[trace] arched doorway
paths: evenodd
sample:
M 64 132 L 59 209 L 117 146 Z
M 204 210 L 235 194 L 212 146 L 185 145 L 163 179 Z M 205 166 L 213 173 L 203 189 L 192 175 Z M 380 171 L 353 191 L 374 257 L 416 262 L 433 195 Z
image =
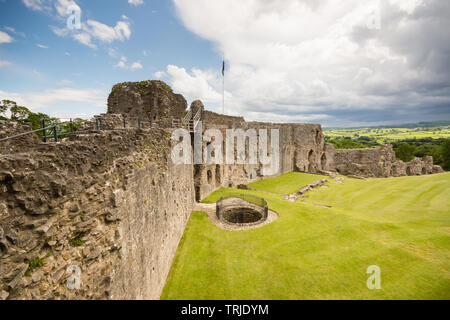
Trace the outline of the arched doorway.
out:
M 318 130 L 316 130 L 316 137 L 315 135 L 316 144 L 319 145 L 321 141 L 320 131 Z
M 207 178 L 208 184 L 209 184 L 211 185 L 213 181 L 212 177 L 212 173 L 211 170 L 208 170 L 207 173 Z
M 215 173 L 216 187 L 219 187 L 221 184 L 221 174 L 220 165 L 217 164 L 216 166 Z
M 409 168 L 408 166 L 406 169 L 406 173 L 409 177 L 410 176 L 412 175 L 411 170 L 410 166 Z
M 308 168 L 308 172 L 314 172 L 316 168 L 316 164 L 315 163 L 316 159 L 314 150 L 310 150 L 310 151 L 308 155 L 308 160 L 309 164 Z
M 324 154 L 322 154 L 322 158 L 320 158 L 320 165 L 322 166 L 322 170 L 327 170 L 327 156 L 324 152 Z

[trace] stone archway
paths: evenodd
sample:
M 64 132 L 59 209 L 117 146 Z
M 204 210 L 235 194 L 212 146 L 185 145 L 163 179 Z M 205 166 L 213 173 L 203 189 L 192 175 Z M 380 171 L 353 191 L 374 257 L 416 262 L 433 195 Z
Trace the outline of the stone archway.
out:
M 213 181 L 212 172 L 211 170 L 207 170 L 207 180 L 208 184 L 209 184 L 211 185 Z
M 220 165 L 217 164 L 215 169 L 215 173 L 216 187 L 219 187 L 221 184 L 222 183 L 221 178 L 221 170 Z
M 309 162 L 308 168 L 308 172 L 315 172 L 316 168 L 316 156 L 314 150 L 310 150 L 309 154 L 308 155 L 308 164 Z
M 407 166 L 406 171 L 407 176 L 411 176 L 412 174 L 411 169 L 412 168 L 408 167 Z
M 319 130 L 316 130 L 315 140 L 317 145 L 319 145 L 321 141 L 321 137 L 320 132 Z
M 325 153 L 323 153 L 321 159 L 321 169 L 323 170 L 327 170 L 327 158 Z

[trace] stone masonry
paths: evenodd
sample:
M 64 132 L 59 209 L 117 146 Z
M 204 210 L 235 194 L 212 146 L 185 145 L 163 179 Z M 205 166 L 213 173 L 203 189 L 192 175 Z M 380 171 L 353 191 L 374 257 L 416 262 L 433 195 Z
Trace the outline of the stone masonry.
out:
M 185 97 L 173 93 L 171 88 L 161 81 L 124 82 L 114 86 L 108 100 L 108 114 L 99 115 L 97 119 L 83 124 L 75 134 L 57 143 L 44 143 L 34 134 L 0 143 L 0 299 L 159 299 L 180 240 L 196 200 L 202 199 L 221 186 L 233 187 L 263 178 L 261 164 L 192 164 L 174 165 L 171 160 L 171 151 L 175 143 L 171 138 L 173 120 L 181 120 L 188 114 Z M 279 168 L 273 175 L 294 171 L 315 173 L 330 172 L 367 177 L 384 177 L 441 173 L 443 168 L 434 165 L 431 156 L 406 163 L 396 160 L 392 146 L 388 145 L 375 149 L 335 150 L 332 145 L 325 143 L 321 126 L 317 124 L 299 124 L 247 122 L 241 117 L 226 116 L 205 110 L 201 101 L 197 100 L 191 106 L 194 112 L 202 110 L 202 133 L 209 129 L 219 130 L 226 141 L 227 129 L 255 130 L 259 136 L 259 129 L 268 129 L 268 146 L 270 146 L 270 129 L 279 129 L 280 145 Z M 0 138 L 31 130 L 29 126 L 0 120 Z M 132 124 L 132 118 L 150 122 L 149 126 L 138 128 Z M 77 283 L 77 279 L 81 280 L 79 289 L 66 285 Z M 209 143 L 202 142 L 205 149 Z
M 15 141 L 27 147 L 20 152 L 12 153 L 8 152 L 0 154 L 0 178 L 2 190 L 0 194 L 0 291 L 2 298 L 15 299 L 158 299 L 163 287 L 178 245 L 194 204 L 193 179 L 193 168 L 189 165 L 174 166 L 169 160 L 171 147 L 170 130 L 154 129 L 143 130 L 133 129 L 122 130 L 88 131 L 71 136 L 70 140 L 58 143 L 42 143 L 25 137 Z M 80 268 L 81 290 L 70 290 L 67 286 L 71 267 Z

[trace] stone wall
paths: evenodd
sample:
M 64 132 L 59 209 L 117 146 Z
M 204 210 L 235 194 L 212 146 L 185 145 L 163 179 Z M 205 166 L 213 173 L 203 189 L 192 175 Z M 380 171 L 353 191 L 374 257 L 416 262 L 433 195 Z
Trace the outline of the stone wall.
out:
M 40 142 L 40 138 L 35 134 L 30 134 L 18 138 L 7 140 L 0 142 L 0 153 L 12 153 L 27 147 L 28 146 L 36 144 Z M 9 137 L 23 133 L 28 132 L 33 130 L 31 123 L 26 123 L 22 124 L 17 122 L 11 121 L 0 120 L 0 139 Z
M 150 81 L 132 82 L 128 82 L 117 84 L 114 86 L 108 98 L 108 113 L 127 115 L 129 117 L 137 117 L 143 120 L 159 122 L 164 127 L 170 127 L 173 119 L 179 119 L 183 118 L 187 107 L 187 103 L 183 96 L 179 94 L 174 94 L 172 90 L 168 85 L 161 81 L 154 80 Z
M 245 122 L 244 118 L 242 117 L 224 115 L 213 112 L 212 111 L 204 110 L 202 114 L 202 121 L 205 123 L 212 125 L 223 125 L 229 128 L 238 127 L 239 127 L 241 123 Z
M 157 299 L 161 293 L 177 247 L 193 206 L 194 197 L 192 165 L 173 166 L 170 160 L 170 130 L 152 129 L 148 130 L 124 129 L 78 134 L 61 143 L 41 143 L 39 139 L 20 153 L 0 153 L 0 178 L 2 191 L 0 195 L 0 299 Z M 71 291 L 65 283 L 74 269 L 68 270 L 70 266 L 81 269 L 81 289 Z
M 387 177 L 392 176 L 392 164 L 395 160 L 395 154 L 391 145 L 380 148 L 354 149 L 342 150 L 335 150 L 334 160 L 336 172 L 345 175 L 354 175 L 368 177 Z
M 400 160 L 397 160 L 392 145 L 384 145 L 379 148 L 351 149 L 335 150 L 333 158 L 335 170 L 339 173 L 345 175 L 354 175 L 364 177 L 394 177 L 430 174 L 443 172 L 442 168 L 433 164 L 433 159 L 430 155 L 422 160 L 416 158 L 406 163 Z
M 170 153 L 174 143 L 170 138 L 173 129 L 156 128 L 136 129 L 128 122 L 124 123 L 123 114 L 127 115 L 127 122 L 132 117 L 143 117 L 152 122 L 157 121 L 164 127 L 170 127 L 172 119 L 181 119 L 186 113 L 186 100 L 160 81 L 131 82 L 115 85 L 108 99 L 108 114 L 100 115 L 102 130 L 97 130 L 95 121 L 85 122 L 77 133 L 59 143 L 43 143 L 35 134 L 0 143 L 0 299 L 159 299 L 178 245 L 190 215 L 195 199 L 200 200 L 222 186 L 233 187 L 262 179 L 264 167 L 260 164 L 229 164 L 172 165 Z M 388 145 L 375 149 L 334 150 L 333 146 L 325 143 L 321 126 L 317 124 L 300 124 L 245 122 L 244 118 L 220 115 L 209 111 L 202 111 L 203 130 L 218 129 L 226 142 L 227 129 L 239 128 L 245 131 L 267 129 L 269 147 L 271 129 L 279 129 L 280 153 L 278 170 L 271 175 L 277 175 L 292 171 L 316 173 L 335 170 L 345 175 L 380 177 L 427 174 L 442 172 L 442 168 L 434 165 L 431 156 L 406 163 L 396 160 L 392 146 Z M 31 130 L 30 126 L 0 121 L 0 137 Z M 73 291 L 67 287 L 67 281 L 77 267 L 80 271 L 81 288 Z M 194 101 L 192 109 L 204 108 L 201 101 Z
M 239 118 L 239 127 L 235 121 L 228 122 L 229 118 L 225 116 L 224 121 L 220 122 L 220 115 L 216 115 L 214 122 L 203 120 L 203 131 L 210 129 L 220 129 L 225 143 L 227 138 L 227 129 L 241 129 L 245 132 L 254 129 L 257 135 L 257 150 L 259 150 L 259 129 L 267 129 L 268 146 L 270 149 L 271 141 L 271 129 L 279 129 L 279 139 L 280 153 L 278 170 L 273 175 L 263 175 L 263 169 L 258 157 L 258 164 L 226 164 L 225 164 L 195 165 L 194 177 L 197 200 L 201 200 L 215 190 L 221 187 L 235 187 L 241 184 L 247 184 L 271 176 L 275 176 L 295 170 L 307 172 L 318 172 L 328 167 L 330 163 L 324 151 L 324 140 L 321 126 L 317 124 L 294 124 L 278 123 L 242 122 Z M 246 157 L 248 158 L 248 138 L 246 144 Z M 225 161 L 226 149 L 226 143 L 223 152 L 223 158 Z M 203 149 L 207 145 L 203 143 Z

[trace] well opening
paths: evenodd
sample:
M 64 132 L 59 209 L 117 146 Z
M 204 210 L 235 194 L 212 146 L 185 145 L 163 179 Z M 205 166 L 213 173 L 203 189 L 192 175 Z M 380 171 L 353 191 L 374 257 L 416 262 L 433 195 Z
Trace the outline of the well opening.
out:
M 222 218 L 228 222 L 230 223 L 237 224 L 243 224 L 254 223 L 260 221 L 263 217 L 261 213 L 255 210 L 250 208 L 241 207 L 239 208 L 233 208 L 228 210 L 223 213 Z
M 241 226 L 257 225 L 266 221 L 268 216 L 268 206 L 266 201 L 262 198 L 256 196 L 243 194 L 233 194 L 219 199 L 216 204 L 216 215 L 219 220 L 225 223 Z

